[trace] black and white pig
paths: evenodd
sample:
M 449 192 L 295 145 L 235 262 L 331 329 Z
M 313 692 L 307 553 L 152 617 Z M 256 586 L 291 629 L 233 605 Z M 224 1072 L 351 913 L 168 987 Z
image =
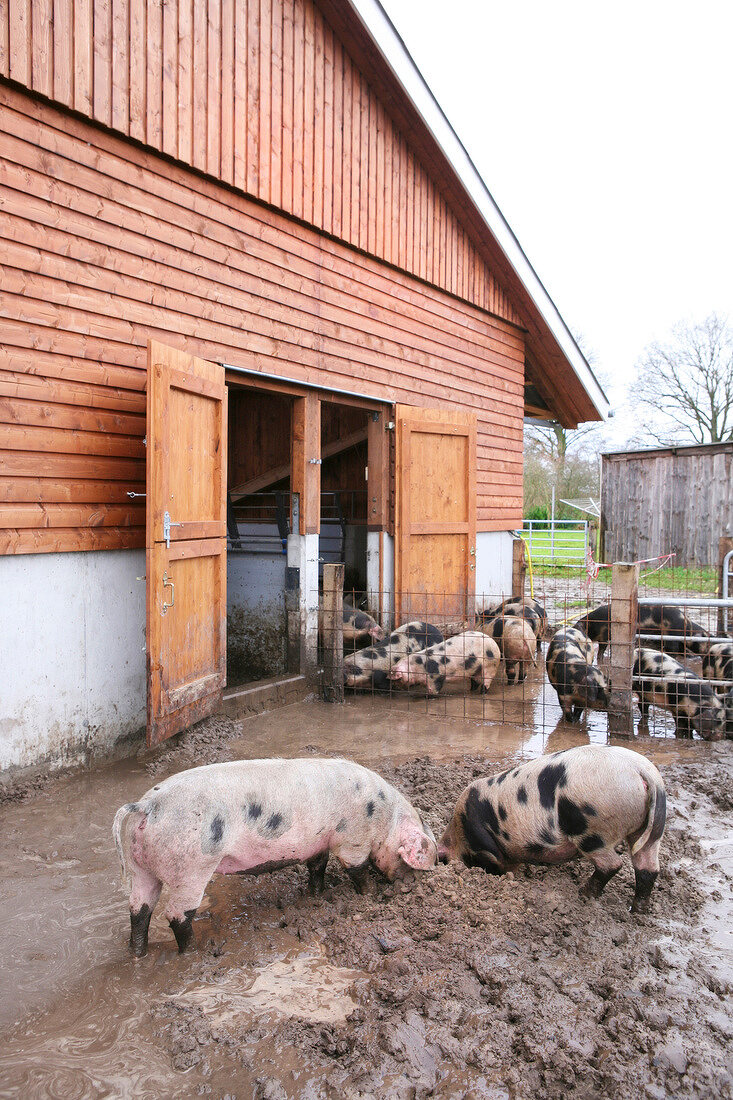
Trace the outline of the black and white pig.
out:
M 343 646 L 352 649 L 355 645 L 366 641 L 381 642 L 386 636 L 386 631 L 367 613 L 354 608 L 344 600 L 343 605 Z M 319 634 L 324 638 L 324 618 L 322 610 L 319 614 Z
M 568 626 L 558 629 L 550 641 L 546 657 L 546 666 L 548 677 L 557 694 L 564 718 L 568 721 L 579 721 L 585 709 L 607 709 L 609 702 L 609 690 L 605 678 L 599 669 L 592 664 L 593 652 L 592 643 L 580 629 Z
M 409 687 L 424 687 L 428 695 L 438 695 L 446 684 L 470 683 L 472 689 L 487 691 L 500 666 L 501 655 L 496 642 L 480 630 L 463 632 L 425 650 L 402 658 L 389 674 L 391 680 L 402 683 Z
M 311 890 L 321 891 L 329 855 L 336 857 L 362 891 L 370 863 L 391 880 L 404 865 L 426 871 L 436 864 L 437 847 L 434 836 L 405 797 L 376 773 L 345 759 L 312 759 L 236 761 L 209 765 L 182 772 L 155 785 L 136 802 L 122 806 L 114 817 L 113 834 L 125 876 L 130 878 L 131 951 L 138 957 L 146 954 L 149 922 L 164 883 L 169 889 L 165 913 L 182 953 L 192 941 L 192 921 L 213 873 L 258 873 L 302 862 L 308 865 Z
M 671 712 L 675 720 L 677 734 L 681 736 L 692 736 L 693 729 L 705 740 L 715 741 L 725 737 L 726 712 L 724 703 L 708 684 L 675 658 L 652 649 L 641 648 L 634 651 L 634 662 L 632 672 L 632 689 L 637 695 L 643 720 L 647 719 L 650 705 L 658 706 Z
M 394 630 L 387 639 L 377 645 L 368 647 L 344 659 L 343 666 L 344 682 L 347 687 L 362 690 L 387 690 L 390 685 L 390 672 L 401 659 L 410 654 L 423 650 L 432 645 L 442 642 L 443 636 L 438 628 L 426 622 L 412 621 Z
M 635 872 L 635 890 L 632 912 L 645 909 L 659 870 L 659 849 L 666 822 L 666 795 L 662 778 L 656 767 L 643 756 L 626 748 L 586 745 L 556 752 L 495 776 L 476 780 L 460 794 L 453 816 L 438 846 L 439 860 L 460 859 L 469 866 L 478 866 L 493 874 L 503 874 L 518 862 L 559 863 L 581 855 L 593 862 L 595 871 L 580 893 L 597 898 L 611 877 L 622 867 L 622 860 L 615 849 L 620 840 L 628 843 Z
M 530 597 L 511 597 L 484 611 L 479 616 L 479 622 L 487 622 L 498 617 L 507 617 L 511 616 L 525 619 L 529 623 L 539 643 L 549 630 L 549 621 L 544 607 L 536 600 Z
M 721 642 L 710 645 L 708 652 L 703 658 L 702 665 L 703 677 L 707 679 L 733 681 L 733 641 L 728 642 Z M 726 688 L 720 687 L 717 691 L 724 693 Z
M 499 647 L 504 662 L 507 681 L 511 684 L 521 683 L 526 679 L 529 663 L 536 665 L 537 639 L 530 623 L 522 617 L 508 615 L 481 622 L 480 627 L 481 631 L 494 639 Z
M 702 656 L 707 650 L 709 644 L 705 641 L 694 641 L 688 640 L 695 636 L 709 636 L 708 632 L 700 625 L 687 617 L 679 607 L 672 605 L 650 607 L 638 606 L 638 627 L 641 632 L 659 634 L 660 646 L 666 653 L 683 655 L 687 653 Z M 603 604 L 576 621 L 574 626 L 584 632 L 592 642 L 598 643 L 598 659 L 601 659 L 610 641 L 610 604 Z

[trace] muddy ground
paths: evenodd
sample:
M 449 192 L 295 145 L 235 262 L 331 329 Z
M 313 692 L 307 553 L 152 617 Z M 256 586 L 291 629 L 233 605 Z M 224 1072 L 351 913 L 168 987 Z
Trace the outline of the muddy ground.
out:
M 590 866 L 579 861 L 554 868 L 526 867 L 499 879 L 455 864 L 390 885 L 374 877 L 371 894 L 358 896 L 339 867 L 330 864 L 323 898 L 307 895 L 305 869 L 292 868 L 259 877 L 215 876 L 196 919 L 197 952 L 179 957 L 163 916 L 154 915 L 149 956 L 136 962 L 126 955 L 127 914 L 109 829 L 117 805 L 142 793 L 156 777 L 211 760 L 271 754 L 276 743 L 282 755 L 351 755 L 385 775 L 413 800 L 438 834 L 460 790 L 472 779 L 547 750 L 604 738 L 594 727 L 560 725 L 543 741 L 509 727 L 488 729 L 481 720 L 396 712 L 378 700 L 363 700 L 338 708 L 306 703 L 242 723 L 207 722 L 156 755 L 57 780 L 2 809 L 0 868 L 5 883 L 0 918 L 0 1018 L 4 1039 L 0 1063 L 0 1097 L 115 1097 L 348 1098 L 651 1097 L 733 1097 L 731 985 L 733 978 L 733 745 L 648 737 L 632 744 L 659 764 L 667 784 L 670 813 L 651 913 L 633 918 L 628 911 L 634 884 L 629 863 L 598 900 L 582 900 L 577 891 Z

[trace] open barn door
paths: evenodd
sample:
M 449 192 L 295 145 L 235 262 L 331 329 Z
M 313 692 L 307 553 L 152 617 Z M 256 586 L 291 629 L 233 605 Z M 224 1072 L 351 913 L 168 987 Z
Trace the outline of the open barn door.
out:
M 146 561 L 148 745 L 157 743 L 212 713 L 220 706 L 226 671 L 226 478 L 227 404 L 223 368 L 152 341 L 148 344 Z
M 412 619 L 428 619 L 439 626 L 460 629 L 473 617 L 475 597 L 476 499 L 476 419 L 475 415 L 401 405 L 396 407 L 395 603 L 398 625 Z

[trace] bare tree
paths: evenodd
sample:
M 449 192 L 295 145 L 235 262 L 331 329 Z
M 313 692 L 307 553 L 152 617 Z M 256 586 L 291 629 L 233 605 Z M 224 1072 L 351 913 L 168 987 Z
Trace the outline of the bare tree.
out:
M 677 325 L 672 331 L 672 338 L 666 343 L 653 343 L 645 351 L 637 364 L 638 375 L 630 391 L 630 398 L 636 408 L 648 411 L 649 417 L 638 437 L 665 445 L 688 442 L 713 443 L 733 440 L 733 334 L 727 320 L 714 313 L 699 323 Z

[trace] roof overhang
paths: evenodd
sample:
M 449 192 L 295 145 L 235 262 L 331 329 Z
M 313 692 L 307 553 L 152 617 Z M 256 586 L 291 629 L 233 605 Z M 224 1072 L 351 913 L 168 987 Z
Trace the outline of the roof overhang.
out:
M 457 212 L 461 214 L 476 246 L 505 285 L 523 319 L 526 331 L 528 381 L 540 391 L 550 416 L 570 428 L 583 421 L 605 419 L 610 405 L 592 370 L 483 181 L 471 159 L 416 66 L 398 32 L 378 0 L 316 0 L 322 10 L 361 66 L 417 152 L 426 158 L 437 181 L 442 182 Z

